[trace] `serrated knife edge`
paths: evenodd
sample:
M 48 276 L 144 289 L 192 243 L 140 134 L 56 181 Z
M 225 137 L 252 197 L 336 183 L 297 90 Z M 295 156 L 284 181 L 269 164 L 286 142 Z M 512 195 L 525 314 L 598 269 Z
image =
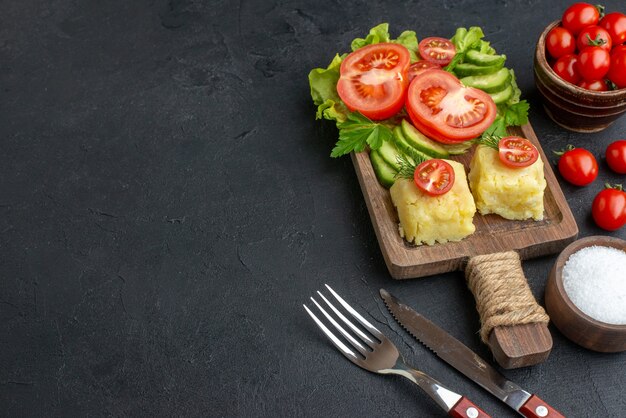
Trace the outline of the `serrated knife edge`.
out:
M 470 379 L 519 412 L 519 408 L 532 396 L 516 384 L 510 381 L 465 345 L 435 324 L 400 301 L 384 289 L 380 289 L 380 294 L 386 307 L 398 324 L 418 341 L 440 358 Z M 429 331 L 444 339 L 444 342 L 453 347 L 442 348 L 440 343 L 437 347 L 429 341 L 425 341 L 429 336 Z M 419 326 L 412 326 L 407 323 L 411 321 L 419 321 Z

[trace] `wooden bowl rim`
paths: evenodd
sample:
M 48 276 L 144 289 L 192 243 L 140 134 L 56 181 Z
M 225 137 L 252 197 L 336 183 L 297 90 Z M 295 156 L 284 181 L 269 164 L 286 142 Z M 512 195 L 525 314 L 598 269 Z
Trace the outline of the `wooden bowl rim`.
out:
M 561 20 L 556 20 L 547 25 L 537 41 L 535 54 L 537 63 L 545 72 L 550 79 L 552 81 L 560 87 L 564 89 L 583 94 L 594 99 L 598 99 L 605 101 L 612 99 L 626 99 L 626 88 L 601 92 L 588 90 L 566 81 L 558 76 L 547 62 L 546 53 L 545 38 L 550 30 L 560 24 Z
M 555 286 L 562 301 L 567 305 L 569 309 L 581 319 L 587 322 L 590 326 L 614 333 L 626 334 L 626 324 L 622 325 L 606 323 L 595 319 L 582 311 L 572 302 L 563 286 L 562 270 L 566 262 L 572 254 L 583 248 L 589 247 L 594 245 L 611 247 L 626 251 L 626 241 L 615 237 L 597 235 L 599 236 L 591 236 L 579 239 L 570 244 L 561 252 L 556 261 L 554 271 Z

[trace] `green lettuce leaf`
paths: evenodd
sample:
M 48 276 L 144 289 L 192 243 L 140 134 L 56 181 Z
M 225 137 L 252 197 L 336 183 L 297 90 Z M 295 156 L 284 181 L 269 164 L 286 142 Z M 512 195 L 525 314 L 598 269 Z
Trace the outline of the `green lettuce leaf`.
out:
M 389 23 L 382 23 L 369 30 L 370 31 L 366 38 L 357 38 L 352 41 L 351 46 L 352 52 L 367 45 L 379 43 L 390 42 L 391 39 L 388 31 L 389 27 Z
M 451 42 L 455 45 L 456 53 L 452 61 L 444 69 L 447 71 L 452 72 L 456 65 L 462 62 L 468 50 L 475 47 L 480 47 L 480 41 L 485 35 L 480 27 L 472 27 L 468 30 L 462 27 L 457 29 L 455 35 L 451 38 Z
M 526 100 L 522 100 L 517 103 L 510 105 L 506 110 L 504 114 L 505 121 L 507 126 L 520 126 L 528 123 L 528 113 L 530 105 Z
M 418 40 L 415 31 L 403 31 L 397 39 L 391 41 L 391 42 L 400 44 L 406 47 L 409 51 L 411 58 L 411 63 L 416 62 L 418 59 L 417 55 L 418 47 Z
M 314 104 L 318 106 L 316 117 L 317 119 L 324 118 L 341 122 L 345 120 L 349 112 L 337 94 L 336 86 L 340 76 L 339 69 L 342 61 L 347 54 L 339 55 L 337 53 L 327 68 L 316 68 L 311 71 L 308 76 L 309 80 L 311 96 L 313 100 Z

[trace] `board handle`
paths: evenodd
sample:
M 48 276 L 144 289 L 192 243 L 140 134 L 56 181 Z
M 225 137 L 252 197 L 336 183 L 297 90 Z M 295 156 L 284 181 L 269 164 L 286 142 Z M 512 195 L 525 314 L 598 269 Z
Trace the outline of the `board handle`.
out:
M 515 251 L 497 253 L 471 257 L 466 265 L 465 272 L 468 286 L 474 295 L 481 322 L 481 338 L 490 348 L 497 362 L 504 368 L 508 369 L 528 366 L 543 362 L 548 356 L 552 347 L 552 339 L 547 326 L 549 318 L 545 311 L 536 301 L 530 289 L 522 268 L 519 256 Z

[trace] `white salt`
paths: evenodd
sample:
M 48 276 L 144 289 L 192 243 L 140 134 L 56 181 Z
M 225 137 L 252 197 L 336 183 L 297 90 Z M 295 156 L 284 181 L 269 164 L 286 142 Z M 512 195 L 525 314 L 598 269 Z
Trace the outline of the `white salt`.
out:
M 590 246 L 573 253 L 566 262 L 562 272 L 564 288 L 567 294 L 576 307 L 594 319 L 609 324 L 626 325 L 626 252 L 615 248 L 602 246 Z

